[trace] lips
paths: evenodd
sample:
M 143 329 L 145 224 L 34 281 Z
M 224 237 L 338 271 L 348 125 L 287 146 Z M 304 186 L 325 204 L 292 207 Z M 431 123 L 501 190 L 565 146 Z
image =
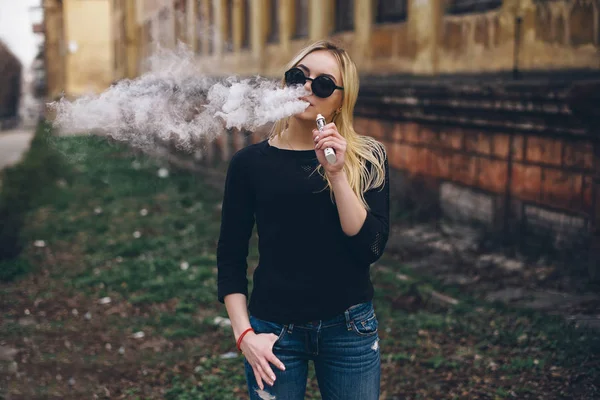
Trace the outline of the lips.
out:
M 304 101 L 310 104 L 310 106 L 314 106 L 311 102 L 304 97 L 301 97 L 300 100 Z

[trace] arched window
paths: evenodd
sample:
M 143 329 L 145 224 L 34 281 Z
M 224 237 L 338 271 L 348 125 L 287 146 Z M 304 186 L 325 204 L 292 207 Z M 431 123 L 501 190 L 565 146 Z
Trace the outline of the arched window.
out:
M 251 25 L 251 7 L 250 0 L 245 0 L 242 2 L 243 8 L 243 19 L 244 27 L 241 47 L 244 49 L 250 48 L 251 36 L 250 23 Z
M 175 15 L 175 26 L 177 39 L 183 42 L 187 42 L 187 6 L 185 0 L 178 0 L 174 3 Z
M 398 22 L 402 22 L 406 20 L 407 16 L 407 9 L 408 7 L 407 0 L 378 0 L 376 10 L 375 9 L 376 15 L 376 23 Z
M 198 47 L 197 49 L 199 53 L 212 54 L 214 38 L 215 34 L 212 1 L 201 0 L 197 0 L 197 25 L 196 32 L 198 43 Z
M 233 25 L 234 23 L 233 18 L 233 14 L 234 0 L 228 0 L 226 6 L 225 12 L 225 16 L 224 20 L 226 24 L 226 33 L 227 31 L 226 37 L 224 41 L 224 47 L 226 52 L 230 52 L 233 51 Z
M 295 0 L 295 33 L 294 38 L 305 38 L 309 36 L 309 0 Z
M 447 0 L 446 13 L 455 15 L 459 14 L 476 13 L 483 12 L 491 10 L 498 8 L 502 5 L 502 0 Z
M 354 0 L 335 0 L 335 31 L 337 32 L 353 30 L 354 28 Z
M 269 30 L 267 38 L 268 43 L 279 43 L 279 0 L 272 0 L 269 9 Z

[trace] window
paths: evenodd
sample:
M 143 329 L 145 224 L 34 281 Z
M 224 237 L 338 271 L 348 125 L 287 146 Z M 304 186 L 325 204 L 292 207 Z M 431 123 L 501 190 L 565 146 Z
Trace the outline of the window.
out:
M 175 19 L 176 31 L 177 39 L 187 43 L 187 9 L 185 0 L 176 0 L 174 5 L 175 11 Z
M 499 8 L 502 4 L 502 0 L 448 0 L 447 4 L 446 13 L 449 14 L 459 14 L 476 13 L 483 12 L 494 9 Z
M 295 0 L 295 16 L 296 20 L 295 27 L 295 38 L 305 38 L 309 36 L 309 0 Z
M 354 0 L 335 0 L 335 31 L 337 32 L 353 30 L 354 28 Z
M 377 0 L 376 17 L 376 23 L 398 22 L 406 21 L 407 13 L 407 0 Z
M 279 0 L 271 0 L 269 11 L 270 18 L 269 19 L 269 32 L 266 40 L 270 43 L 275 43 L 279 42 Z
M 212 0 L 197 0 L 197 25 L 196 32 L 198 45 L 197 46 L 197 53 L 212 54 L 213 50 L 213 45 L 215 33 L 214 20 L 212 4 Z
M 233 36 L 234 32 L 233 27 L 234 23 L 233 16 L 234 0 L 228 0 L 226 6 L 224 22 L 228 25 L 226 26 L 227 36 L 224 41 L 224 47 L 226 52 L 230 52 L 233 51 L 233 43 L 234 39 Z
M 158 15 L 158 36 L 159 36 L 158 40 L 161 45 L 166 47 L 171 45 L 173 36 L 172 25 L 170 25 L 170 13 L 168 8 L 163 8 Z
M 127 61 L 127 49 L 128 45 L 127 30 L 127 21 L 125 13 L 122 13 L 120 22 L 119 26 L 120 48 L 120 61 L 121 65 L 125 67 L 125 71 L 127 69 L 126 65 Z
M 242 3 L 243 5 L 243 18 L 244 28 L 242 40 L 242 49 L 246 49 L 250 47 L 251 32 L 250 28 L 251 18 L 251 7 L 250 0 L 246 0 Z

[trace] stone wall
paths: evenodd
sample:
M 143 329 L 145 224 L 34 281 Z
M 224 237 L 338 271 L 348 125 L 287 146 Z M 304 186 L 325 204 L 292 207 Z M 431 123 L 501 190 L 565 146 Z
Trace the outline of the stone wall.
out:
M 427 195 L 438 198 L 440 208 L 453 211 L 451 215 L 481 222 L 508 237 L 523 231 L 548 236 L 554 246 L 569 241 L 580 241 L 600 225 L 597 205 L 600 201 L 600 193 L 594 180 L 595 166 L 598 162 L 594 152 L 600 141 L 600 135 L 589 130 L 572 112 L 567 103 L 572 84 L 555 76 L 545 80 L 529 80 L 519 83 L 490 80 L 473 82 L 456 80 L 447 82 L 383 81 L 367 81 L 357 106 L 356 128 L 360 132 L 374 136 L 386 144 L 392 166 L 405 173 L 408 180 L 423 182 L 430 190 Z M 468 210 L 462 216 L 456 209 Z

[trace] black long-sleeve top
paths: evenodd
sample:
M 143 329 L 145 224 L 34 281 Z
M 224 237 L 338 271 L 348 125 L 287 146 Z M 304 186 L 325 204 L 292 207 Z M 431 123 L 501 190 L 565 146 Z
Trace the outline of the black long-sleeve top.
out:
M 289 150 L 273 147 L 266 140 L 246 147 L 235 153 L 229 164 L 223 197 L 221 227 L 217 250 L 218 280 L 218 300 L 223 303 L 226 295 L 240 292 L 248 297 L 247 260 L 249 241 L 255 221 L 259 240 L 259 263 L 254 273 L 252 293 L 248 309 L 255 317 L 283 324 L 306 322 L 333 317 L 352 305 L 371 300 L 374 292 L 370 276 L 370 267 L 383 253 L 389 235 L 389 169 L 386 157 L 385 162 L 386 181 L 382 187 L 369 189 L 364 196 L 370 209 L 360 231 L 354 237 L 343 233 L 337 209 L 332 200 L 324 179 L 315 169 L 319 164 L 314 150 Z

